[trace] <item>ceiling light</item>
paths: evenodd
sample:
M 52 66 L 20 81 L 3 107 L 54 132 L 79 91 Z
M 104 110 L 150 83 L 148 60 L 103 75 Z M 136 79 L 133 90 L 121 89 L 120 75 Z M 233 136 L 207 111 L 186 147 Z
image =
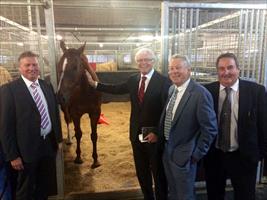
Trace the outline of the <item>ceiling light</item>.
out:
M 16 45 L 19 46 L 23 46 L 25 45 L 21 42 L 17 42 Z
M 60 41 L 61 40 L 64 38 L 60 35 L 56 35 L 56 39 Z

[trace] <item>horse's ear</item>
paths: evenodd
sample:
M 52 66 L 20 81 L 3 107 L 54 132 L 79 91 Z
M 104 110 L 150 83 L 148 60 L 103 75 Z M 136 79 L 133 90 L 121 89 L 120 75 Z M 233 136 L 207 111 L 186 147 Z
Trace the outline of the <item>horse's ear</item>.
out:
M 84 45 L 81 46 L 78 50 L 80 54 L 83 54 L 86 44 L 86 43 L 85 41 Z
M 65 52 L 67 49 L 64 41 L 62 39 L 60 42 L 60 46 L 63 52 Z

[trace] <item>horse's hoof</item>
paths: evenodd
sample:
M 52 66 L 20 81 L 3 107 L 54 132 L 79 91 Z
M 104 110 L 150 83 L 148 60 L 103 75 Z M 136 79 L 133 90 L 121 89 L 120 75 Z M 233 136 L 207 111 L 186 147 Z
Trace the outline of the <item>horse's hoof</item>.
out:
M 78 164 L 82 164 L 83 162 L 81 158 L 76 158 L 74 161 L 74 163 Z
M 94 163 L 91 165 L 92 170 L 93 169 L 99 167 L 101 165 L 98 161 Z

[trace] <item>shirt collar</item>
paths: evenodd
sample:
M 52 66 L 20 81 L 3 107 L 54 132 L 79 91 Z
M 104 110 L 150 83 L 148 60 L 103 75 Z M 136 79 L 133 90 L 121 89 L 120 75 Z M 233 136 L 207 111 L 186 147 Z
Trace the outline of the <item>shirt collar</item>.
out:
M 237 81 L 230 87 L 233 91 L 237 92 L 239 87 L 239 79 L 237 79 Z M 220 91 L 224 90 L 225 86 L 224 86 L 220 84 Z
M 25 83 L 28 88 L 30 87 L 33 82 L 29 80 L 22 75 L 21 76 L 21 77 Z M 37 83 L 39 85 L 38 79 L 34 82 Z
M 149 73 L 145 75 L 141 74 L 141 77 L 145 76 L 147 79 L 151 79 L 152 76 L 155 70 L 152 68 Z
M 178 89 L 178 93 L 179 92 L 186 89 L 189 84 L 189 83 L 191 79 L 189 78 L 188 80 L 184 82 L 181 86 L 177 87 L 175 84 L 175 88 Z

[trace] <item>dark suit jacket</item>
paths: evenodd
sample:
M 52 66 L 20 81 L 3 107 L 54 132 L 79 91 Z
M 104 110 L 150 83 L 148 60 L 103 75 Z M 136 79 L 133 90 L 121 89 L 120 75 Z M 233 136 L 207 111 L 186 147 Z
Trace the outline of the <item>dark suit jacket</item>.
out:
M 239 79 L 239 98 L 238 121 L 238 138 L 239 148 L 240 152 L 243 157 L 256 162 L 266 153 L 267 143 L 267 118 L 265 88 L 258 84 L 252 82 Z M 209 90 L 213 97 L 214 101 L 214 107 L 218 117 L 218 106 L 219 90 L 220 86 L 219 82 L 215 82 L 206 85 L 205 87 Z
M 0 138 L 7 162 L 13 160 L 20 156 L 24 162 L 35 162 L 39 157 L 39 151 L 40 143 L 42 139 L 40 135 L 40 115 L 35 103 L 25 83 L 22 78 L 16 80 L 4 85 L 1 91 L 1 105 L 0 130 Z M 52 132 L 48 135 L 52 142 L 56 153 L 57 143 L 62 141 L 61 127 L 59 119 L 59 112 L 52 86 L 48 84 L 44 81 L 39 79 L 40 86 L 46 99 L 48 105 L 48 109 L 52 124 Z
M 168 95 L 168 89 L 171 83 L 168 79 L 160 74 L 156 71 L 154 71 L 148 86 L 145 93 L 143 104 L 139 106 L 138 99 L 138 95 L 137 97 L 139 86 L 140 74 L 133 75 L 125 82 L 120 84 L 114 85 L 110 85 L 98 83 L 97 90 L 104 92 L 115 94 L 121 94 L 130 93 L 131 106 L 130 127 L 130 139 L 132 142 L 136 140 L 137 136 L 140 132 L 140 127 L 157 127 L 158 125 L 161 113 Z M 158 130 L 155 130 L 156 135 Z

